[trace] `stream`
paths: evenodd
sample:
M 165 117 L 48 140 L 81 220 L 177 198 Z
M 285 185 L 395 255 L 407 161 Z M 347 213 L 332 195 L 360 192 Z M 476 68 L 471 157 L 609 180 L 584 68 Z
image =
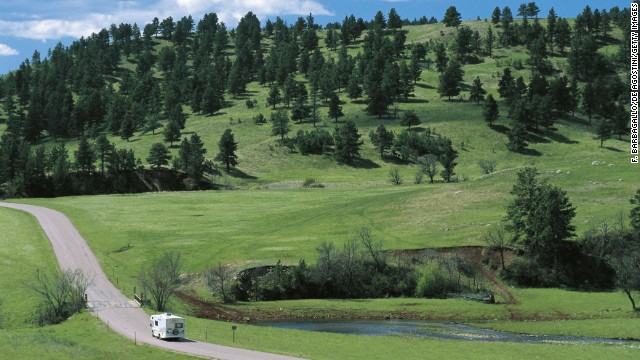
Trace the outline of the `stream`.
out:
M 587 343 L 610 344 L 637 343 L 636 341 L 620 340 L 600 338 L 557 335 L 536 335 L 512 333 L 478 328 L 462 324 L 409 320 L 361 320 L 357 321 L 347 320 L 322 320 L 318 321 L 286 321 L 253 323 L 252 325 L 300 330 L 371 336 L 392 335 L 434 339 L 472 341 L 499 342 L 532 343 Z

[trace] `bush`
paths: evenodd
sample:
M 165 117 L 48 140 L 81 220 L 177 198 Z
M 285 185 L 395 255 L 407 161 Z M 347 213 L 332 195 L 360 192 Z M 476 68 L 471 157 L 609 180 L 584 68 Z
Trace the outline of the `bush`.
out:
M 389 178 L 392 184 L 397 185 L 401 185 L 403 182 L 403 178 L 398 167 L 395 167 L 389 170 Z
M 495 171 L 495 170 L 497 163 L 495 160 L 490 160 L 482 159 L 478 161 L 478 164 L 482 170 L 484 174 L 490 174 Z
M 265 124 L 267 121 L 265 117 L 264 117 L 261 113 L 253 117 L 254 123 L 258 125 L 263 124 Z
M 319 183 L 317 183 L 315 179 L 311 178 L 307 178 L 303 183 L 303 188 L 323 188 L 324 186 L 323 184 Z
M 421 277 L 418 279 L 416 287 L 415 295 L 419 297 L 434 298 L 446 298 L 448 293 L 456 292 L 457 288 L 455 283 L 445 276 L 444 272 L 443 272 L 435 261 L 431 261 L 426 267 Z
M 295 142 L 301 154 L 305 155 L 312 154 L 322 154 L 328 151 L 329 147 L 334 145 L 333 138 L 329 132 L 325 130 L 305 131 L 301 130 L 296 134 Z

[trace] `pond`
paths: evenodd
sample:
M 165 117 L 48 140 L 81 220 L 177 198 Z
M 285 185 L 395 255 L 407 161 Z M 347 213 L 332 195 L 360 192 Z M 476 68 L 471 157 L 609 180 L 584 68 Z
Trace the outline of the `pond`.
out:
M 391 335 L 437 339 L 469 341 L 532 343 L 567 342 L 576 343 L 600 343 L 617 344 L 626 343 L 630 341 L 599 338 L 553 335 L 533 335 L 512 333 L 479 328 L 455 323 L 449 323 L 409 320 L 322 320 L 318 321 L 285 321 L 256 323 L 252 325 L 311 331 L 370 336 Z

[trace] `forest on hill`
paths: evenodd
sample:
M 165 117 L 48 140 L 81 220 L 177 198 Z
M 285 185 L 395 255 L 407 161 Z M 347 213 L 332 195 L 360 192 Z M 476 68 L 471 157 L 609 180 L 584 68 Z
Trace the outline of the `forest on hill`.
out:
M 242 103 L 256 124 L 271 123 L 271 135 L 279 137 L 279 145 L 304 154 L 323 154 L 344 165 L 361 165 L 360 150 L 367 139 L 382 157 L 403 164 L 417 164 L 432 183 L 437 175 L 447 182 L 456 180 L 455 168 L 460 149 L 448 137 L 420 125 L 428 106 L 403 111 L 403 105 L 424 101 L 416 96 L 416 86 L 436 88 L 441 101 L 461 101 L 468 93 L 468 101 L 480 104 L 483 117 L 491 127 L 500 116 L 510 119 L 510 126 L 506 131 L 509 151 L 527 154 L 528 138 L 541 128 L 553 131 L 554 119 L 580 112 L 596 122 L 594 130 L 601 144 L 614 135 L 625 136 L 629 127 L 626 95 L 629 49 L 629 9 L 591 9 L 588 5 L 573 21 L 558 17 L 552 8 L 544 20 L 534 2 L 515 9 L 497 7 L 481 24 L 461 23 L 461 14 L 451 5 L 439 25 L 435 19 L 402 20 L 394 8 L 386 15 L 379 11 L 371 21 L 349 16 L 342 21 L 319 27 L 311 14 L 288 26 L 281 18 L 262 24 L 252 12 L 246 14 L 235 29 L 228 29 L 213 12 L 196 22 L 191 17 L 154 19 L 141 29 L 137 24 L 115 24 L 65 47 L 60 44 L 43 57 L 39 52 L 0 79 L 1 119 L 6 125 L 0 140 L 0 193 L 7 197 L 19 197 L 147 191 L 154 188 L 141 185 L 140 177 L 154 175 L 147 169 L 169 167 L 166 173 L 189 179 L 182 188 L 210 188 L 204 184 L 213 174 L 230 173 L 238 163 L 238 144 L 231 129 L 221 134 L 216 151 L 204 148 L 203 139 L 186 124 L 199 116 L 215 116 Z M 528 53 L 526 60 L 511 61 L 504 67 L 495 89 L 485 89 L 479 77 L 471 83 L 463 83 L 464 67 L 491 59 L 497 49 L 523 49 Z M 392 117 L 407 129 L 397 133 L 381 125 L 362 135 L 346 108 L 354 104 L 364 106 L 364 113 L 373 119 Z M 114 144 L 117 137 L 128 141 L 137 135 L 163 133 L 163 141 L 155 142 L 142 153 Z M 442 39 L 420 41 L 412 35 L 430 26 L 442 26 Z M 337 123 L 334 132 L 315 127 L 325 115 Z M 424 84 L 422 76 L 435 69 L 438 83 Z M 313 124 L 314 130 L 292 132 L 292 124 Z M 614 54 L 602 54 L 601 47 L 618 47 Z M 524 69 L 531 72 L 527 77 L 513 74 Z M 72 154 L 64 143 L 77 144 Z M 491 161 L 484 166 L 491 173 Z M 173 157 L 170 149 L 179 148 Z

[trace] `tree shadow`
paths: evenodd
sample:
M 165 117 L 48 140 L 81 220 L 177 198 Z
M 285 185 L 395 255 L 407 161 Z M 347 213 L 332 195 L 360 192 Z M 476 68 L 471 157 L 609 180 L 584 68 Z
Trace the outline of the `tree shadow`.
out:
M 626 151 L 624 151 L 616 148 L 605 146 L 601 147 L 604 149 L 606 149 L 614 152 L 618 152 L 621 153 Z
M 422 98 L 409 98 L 401 101 L 402 103 L 411 104 L 423 104 L 428 103 L 430 102 L 426 99 Z
M 535 131 L 530 131 L 527 136 L 527 140 L 531 143 L 548 143 L 552 142 L 548 139 L 540 135 L 538 130 L 533 130 Z
M 421 83 L 414 84 L 416 85 L 414 86 L 419 87 L 425 89 L 435 89 L 435 87 L 425 84 Z
M 258 179 L 257 177 L 250 175 L 236 168 L 232 168 L 228 173 L 229 175 L 233 177 L 238 178 L 249 180 L 254 180 Z
M 490 128 L 491 129 L 497 132 L 505 134 L 510 130 L 507 126 L 496 124 L 494 124 L 489 126 Z
M 535 149 L 527 148 L 519 152 L 521 153 L 521 154 L 529 156 L 533 156 L 537 157 L 542 156 L 542 153 Z
M 352 167 L 360 169 L 373 169 L 380 168 L 380 165 L 369 159 L 357 158 L 352 165 Z
M 575 123 L 583 125 L 588 125 L 586 126 L 593 124 L 587 119 L 583 119 L 571 114 L 565 114 L 558 119 L 560 119 L 568 122 Z
M 548 138 L 556 142 L 567 144 L 577 144 L 580 142 L 578 141 L 569 139 L 569 138 L 562 134 L 555 132 L 556 131 L 547 130 L 546 134 Z

